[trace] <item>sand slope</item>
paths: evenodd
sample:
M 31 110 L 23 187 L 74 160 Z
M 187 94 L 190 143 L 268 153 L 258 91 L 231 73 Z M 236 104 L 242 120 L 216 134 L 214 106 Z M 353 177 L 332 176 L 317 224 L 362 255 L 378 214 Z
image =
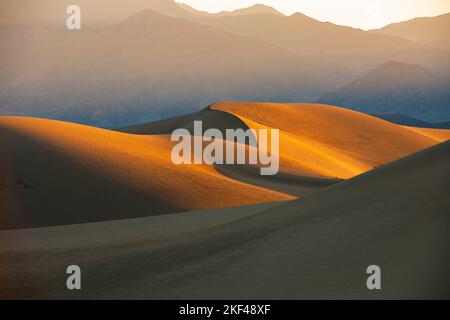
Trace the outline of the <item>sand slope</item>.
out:
M 80 298 L 243 298 L 262 299 L 285 298 L 289 299 L 306 298 L 450 298 L 447 284 L 450 279 L 448 274 L 450 234 L 448 230 L 450 202 L 448 198 L 450 171 L 450 142 L 446 142 L 336 185 L 306 198 L 275 207 L 243 208 L 248 214 L 235 207 L 232 219 L 218 213 L 216 222 L 198 225 L 204 213 L 187 213 L 184 220 L 190 233 L 176 231 L 165 234 L 151 228 L 155 218 L 159 218 L 158 229 L 169 229 L 176 217 L 172 215 L 140 219 L 138 223 L 121 221 L 102 223 L 0 232 L 0 258 L 10 263 L 3 265 L 1 291 L 3 297 L 47 298 L 51 297 Z M 66 265 L 77 262 L 84 270 L 83 291 L 69 292 L 64 286 Z M 369 291 L 366 287 L 366 267 L 372 264 L 378 264 L 382 270 L 382 291 Z M 92 243 L 95 232 L 99 235 L 99 243 Z M 208 218 L 219 211 L 209 210 Z M 148 235 L 141 233 L 148 225 Z M 36 256 L 36 242 L 41 244 Z
M 0 117 L 0 145 L 2 156 L 0 160 L 0 229 L 66 224 L 143 216 L 208 208 L 293 199 L 293 197 L 230 179 L 217 172 L 213 166 L 201 165 L 191 165 L 177 166 L 172 163 L 170 155 L 173 145 L 168 136 L 146 136 L 132 135 L 64 122 L 30 118 Z
M 313 176 L 348 178 L 435 144 L 437 140 L 424 135 L 419 132 L 412 132 L 400 126 L 358 112 L 331 106 L 315 104 L 233 103 L 212 104 L 211 109 L 224 111 L 235 115 L 245 122 L 249 127 L 267 127 L 280 129 L 280 147 L 281 165 L 283 169 L 288 172 Z
M 432 130 L 403 127 L 363 114 L 335 107 L 309 104 L 231 103 L 219 103 L 196 113 L 125 129 L 122 131 L 153 134 L 141 135 L 106 130 L 64 122 L 40 119 L 13 117 L 0 117 L 0 144 L 4 155 L 0 160 L 0 196 L 3 213 L 0 217 L 0 229 L 45 226 L 137 217 L 159 214 L 292 199 L 309 195 L 344 178 L 351 177 L 447 139 L 450 135 L 448 130 Z M 261 177 L 257 168 L 237 166 L 174 165 L 169 157 L 173 144 L 167 134 L 180 127 L 192 129 L 193 120 L 203 120 L 204 129 L 215 127 L 223 131 L 227 128 L 280 128 L 280 175 Z
M 276 128 L 280 129 L 280 173 L 275 176 L 260 176 L 258 169 L 247 166 L 216 166 L 218 171 L 234 179 L 301 197 L 308 195 L 337 181 L 357 175 L 409 154 L 446 140 L 450 137 L 450 130 L 421 130 L 397 125 L 371 116 L 341 108 L 331 106 L 314 104 L 248 103 L 230 102 L 226 103 L 216 103 L 198 112 L 160 121 L 143 124 L 121 129 L 124 132 L 144 134 L 169 134 L 176 128 L 186 128 L 192 131 L 193 120 L 201 120 L 205 128 L 219 128 L 224 133 L 226 128 Z
M 410 127 L 405 127 L 412 131 L 420 134 L 425 136 L 438 142 L 446 141 L 446 140 L 450 139 L 450 130 L 446 129 L 436 129 L 430 128 Z
M 442 130 L 440 134 L 431 136 L 427 130 L 413 130 L 361 113 L 337 107 L 315 104 L 299 104 L 230 102 L 228 103 L 216 103 L 200 112 L 166 120 L 123 129 L 125 132 L 145 134 L 164 133 L 170 133 L 176 126 L 187 127 L 192 124 L 193 120 L 202 120 L 206 127 L 214 127 L 220 123 L 219 128 L 227 127 L 232 128 L 280 128 L 280 155 L 281 173 L 312 177 L 329 178 L 348 178 L 400 158 L 401 157 L 428 147 L 436 143 L 444 141 L 450 136 L 450 130 Z M 234 117 L 221 115 L 216 112 L 221 111 Z

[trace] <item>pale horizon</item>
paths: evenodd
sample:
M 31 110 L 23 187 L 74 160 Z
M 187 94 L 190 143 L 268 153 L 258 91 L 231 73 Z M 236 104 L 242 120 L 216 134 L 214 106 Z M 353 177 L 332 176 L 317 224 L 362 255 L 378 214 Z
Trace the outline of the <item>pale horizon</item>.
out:
M 249 7 L 256 4 L 261 4 L 273 7 L 273 8 L 286 15 L 291 15 L 297 12 L 304 14 L 320 21 L 327 21 L 336 24 L 348 26 L 365 30 L 381 28 L 389 24 L 408 20 L 420 17 L 429 17 L 436 16 L 450 12 L 450 1 L 446 0 L 346 0 L 339 1 L 321 0 L 261 0 L 257 1 L 253 0 L 230 0 L 226 1 L 208 0 L 176 0 L 176 2 L 186 4 L 197 10 L 205 11 L 211 13 L 217 13 L 223 11 L 231 11 Z

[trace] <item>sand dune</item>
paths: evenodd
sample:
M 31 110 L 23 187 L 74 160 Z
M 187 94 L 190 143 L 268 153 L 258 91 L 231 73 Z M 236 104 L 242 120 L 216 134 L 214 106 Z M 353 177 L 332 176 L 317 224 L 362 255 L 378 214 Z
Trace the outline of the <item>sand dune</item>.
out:
M 268 188 L 281 192 L 299 197 L 304 197 L 341 181 L 343 179 L 337 179 L 314 177 L 300 175 L 280 172 L 278 174 L 271 176 L 264 176 L 260 175 L 260 169 L 258 166 L 242 165 L 215 165 L 216 170 L 228 177 L 237 180 L 254 185 Z
M 286 172 L 310 176 L 348 178 L 392 161 L 435 144 L 437 140 L 429 137 L 420 132 L 412 132 L 406 128 L 360 113 L 336 107 L 316 104 L 285 104 L 263 103 L 222 103 L 212 105 L 210 109 L 228 112 L 238 117 L 250 127 L 280 128 L 280 145 L 281 167 Z M 443 138 L 438 141 L 446 140 Z
M 340 298 L 378 299 L 383 298 L 450 298 L 450 293 L 445 285 L 450 280 L 448 273 L 450 236 L 448 230 L 450 202 L 446 195 L 450 192 L 450 167 L 447 160 L 450 155 L 450 142 L 446 142 L 346 181 L 311 196 L 274 207 L 233 208 L 234 217 L 230 217 L 223 211 L 191 212 L 181 216 L 168 215 L 124 221 L 0 232 L 0 258 L 8 263 L 3 268 L 0 294 L 4 297 L 43 298 L 207 298 L 257 299 Z M 83 291 L 71 292 L 65 289 L 65 267 L 76 262 L 84 269 Z M 382 270 L 382 291 L 368 291 L 365 285 L 367 265 L 378 264 Z M 157 230 L 170 230 L 177 218 L 184 222 L 187 232 L 173 230 L 166 234 Z M 201 224 L 205 216 L 218 219 Z M 35 253 L 36 243 L 40 243 L 38 258 Z
M 209 108 L 205 108 L 197 112 L 191 113 L 171 118 L 153 122 L 136 125 L 120 129 L 117 131 L 135 134 L 170 134 L 175 130 L 179 128 L 184 128 L 189 130 L 193 135 L 193 127 L 194 121 L 202 121 L 203 125 L 203 130 L 206 130 L 210 128 L 216 128 L 225 133 L 225 129 L 235 129 L 240 128 L 247 130 L 248 126 L 238 117 L 230 113 L 221 111 L 213 110 Z
M 408 129 L 425 136 L 438 142 L 446 141 L 446 140 L 450 139 L 450 130 L 446 129 L 436 129 L 430 128 L 410 127 L 405 127 Z
M 231 128 L 280 128 L 280 169 L 282 173 L 300 176 L 325 178 L 330 179 L 351 177 L 392 161 L 409 154 L 446 140 L 448 130 L 443 130 L 439 137 L 437 134 L 431 135 L 419 130 L 412 131 L 407 128 L 371 116 L 341 108 L 315 104 L 248 103 L 216 103 L 198 113 L 189 114 L 184 116 L 122 129 L 126 132 L 144 134 L 164 133 L 168 134 L 177 127 L 189 128 L 194 120 L 202 120 L 206 127 Z M 229 115 L 220 115 L 217 110 Z
M 362 173 L 447 139 L 450 135 L 449 130 L 432 130 L 404 127 L 356 112 L 329 106 L 308 104 L 230 103 L 217 103 L 197 113 L 124 129 L 135 134 L 113 131 L 59 121 L 16 117 L 0 117 L 0 144 L 5 156 L 0 158 L 0 199 L 3 213 L 0 217 L 0 229 L 47 226 L 139 217 L 195 210 L 286 200 L 307 196 L 339 181 Z M 167 134 L 179 127 L 192 129 L 193 120 L 202 120 L 205 128 L 280 128 L 280 171 L 279 175 L 261 177 L 256 167 L 239 166 L 173 165 L 170 155 L 173 144 Z
M 200 209 L 293 199 L 287 195 L 227 178 L 216 171 L 213 166 L 201 165 L 175 166 L 171 161 L 170 153 L 173 145 L 168 136 L 141 136 L 122 133 L 69 123 L 50 120 L 13 117 L 0 117 L 0 143 L 2 151 L 0 177 L 0 193 L 1 203 L 0 229 L 65 224 L 135 217 Z

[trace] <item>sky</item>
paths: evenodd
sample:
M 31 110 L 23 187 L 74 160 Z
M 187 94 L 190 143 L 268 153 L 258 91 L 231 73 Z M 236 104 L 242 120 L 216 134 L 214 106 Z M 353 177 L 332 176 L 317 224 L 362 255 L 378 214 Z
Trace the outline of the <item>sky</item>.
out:
M 182 2 L 187 4 L 196 9 L 213 13 L 224 11 L 231 11 L 235 9 L 247 7 L 257 3 L 268 5 L 287 15 L 300 12 L 321 21 L 328 21 L 337 24 L 360 28 L 365 30 L 383 27 L 387 24 L 411 19 L 416 17 L 429 16 L 434 16 L 445 13 L 450 12 L 450 0 L 177 0 L 177 2 Z

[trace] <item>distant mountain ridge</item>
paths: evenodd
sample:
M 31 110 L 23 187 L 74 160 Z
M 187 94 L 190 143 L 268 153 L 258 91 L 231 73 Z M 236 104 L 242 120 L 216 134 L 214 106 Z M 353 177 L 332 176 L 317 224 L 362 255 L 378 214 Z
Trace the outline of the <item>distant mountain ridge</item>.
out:
M 400 113 L 423 121 L 434 122 L 450 120 L 450 96 L 449 83 L 433 75 L 421 66 L 394 62 L 388 62 L 372 70 L 341 89 L 323 95 L 317 102 L 337 105 L 371 114 L 385 114 Z
M 436 73 L 450 78 L 450 67 L 447 63 L 450 59 L 450 53 L 408 40 L 399 37 L 369 32 L 345 26 L 338 25 L 328 22 L 322 22 L 298 12 L 288 16 L 269 14 L 250 14 L 234 16 L 195 15 L 188 18 L 201 24 L 215 27 L 231 33 L 247 36 L 255 36 L 269 43 L 273 44 L 297 54 L 310 55 L 318 59 L 353 69 L 358 72 L 362 70 L 366 71 L 375 66 L 392 60 L 414 64 L 419 64 Z
M 0 94 L 0 113 L 4 115 L 22 115 L 46 117 L 94 125 L 109 128 L 114 128 L 195 111 L 203 106 L 219 100 L 311 101 L 325 89 L 335 87 L 348 72 L 342 68 L 297 55 L 255 37 L 247 37 L 234 34 L 208 26 L 202 26 L 190 20 L 166 16 L 150 10 L 144 10 L 117 24 L 94 30 L 82 30 L 78 33 L 65 30 L 28 34 L 20 38 L 12 38 L 7 50 L 0 52 L 2 67 L 0 78 L 3 84 Z M 28 45 L 33 42 L 33 51 L 28 50 Z
M 401 37 L 415 42 L 450 51 L 450 13 L 446 13 L 435 17 L 421 17 L 402 22 L 390 24 L 380 29 L 371 30 L 371 32 L 375 33 Z
M 450 53 L 395 36 L 377 34 L 317 20 L 300 13 L 285 16 L 268 6 L 262 5 L 216 14 L 202 12 L 172 0 L 129 0 L 125 7 L 122 0 L 81 0 L 77 2 L 83 9 L 83 26 L 80 32 L 68 32 L 65 26 L 65 10 L 70 0 L 42 0 L 38 2 L 5 0 L 1 4 L 0 30 L 1 44 L 5 49 L 0 52 L 1 69 L 0 114 L 38 116 L 72 121 L 109 128 L 115 128 L 194 111 L 214 101 L 234 100 L 239 101 L 308 102 L 315 101 L 326 92 L 334 91 L 376 66 L 391 60 L 420 65 L 440 77 L 450 78 Z M 412 77 L 404 77 L 403 81 L 409 81 Z M 385 112 L 397 113 L 394 109 Z
M 231 11 L 223 11 L 216 14 L 214 15 L 217 16 L 237 16 L 241 15 L 258 14 L 270 14 L 279 16 L 283 16 L 285 15 L 273 8 L 273 7 L 261 4 L 256 4 L 249 7 L 238 9 Z

